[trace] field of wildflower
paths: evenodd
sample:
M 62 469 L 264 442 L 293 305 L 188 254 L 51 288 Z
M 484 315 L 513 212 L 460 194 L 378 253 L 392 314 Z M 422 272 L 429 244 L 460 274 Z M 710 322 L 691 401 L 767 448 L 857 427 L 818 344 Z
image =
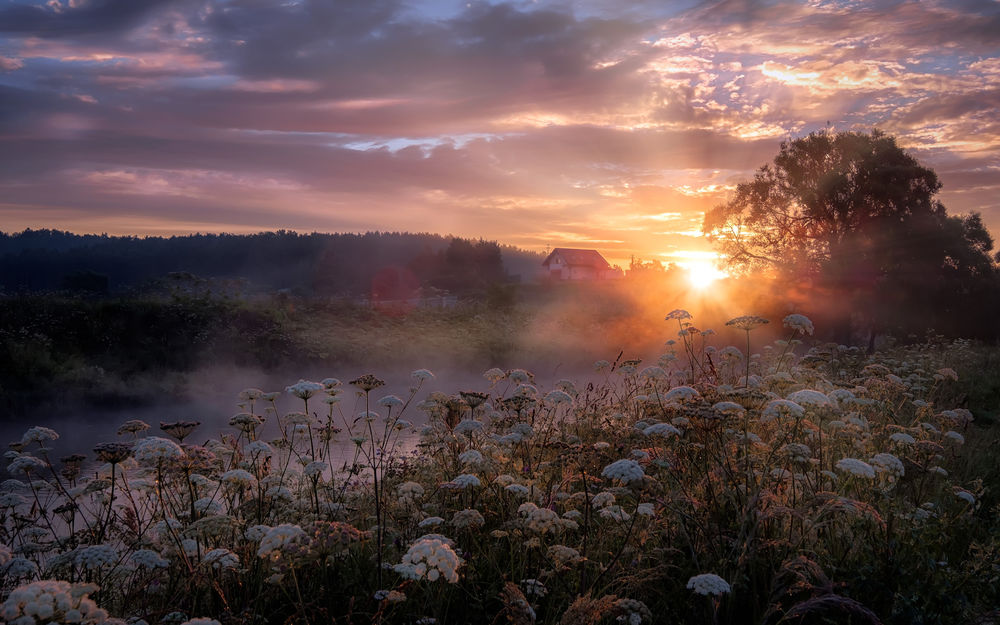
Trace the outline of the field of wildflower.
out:
M 251 624 L 260 623 L 515 623 L 629 623 L 1000 623 L 1000 525 L 995 425 L 966 408 L 973 381 L 997 354 L 967 341 L 931 342 L 869 355 L 856 348 L 812 342 L 813 322 L 798 313 L 777 322 L 788 338 L 764 346 L 755 342 L 755 330 L 769 321 L 757 316 L 737 317 L 726 324 L 746 340 L 723 346 L 712 332 L 698 330 L 686 310 L 666 315 L 672 339 L 656 364 L 620 359 L 595 363 L 593 381 L 543 384 L 525 369 L 487 370 L 479 387 L 448 394 L 421 391 L 433 372 L 414 370 L 408 396 L 383 395 L 385 381 L 370 373 L 352 380 L 299 381 L 281 392 L 242 391 L 227 432 L 205 432 L 197 422 L 123 422 L 117 439 L 60 459 L 51 457 L 46 445 L 60 434 L 43 426 L 30 427 L 6 454 L 9 478 L 0 485 L 0 621 L 20 625 L 43 623 Z

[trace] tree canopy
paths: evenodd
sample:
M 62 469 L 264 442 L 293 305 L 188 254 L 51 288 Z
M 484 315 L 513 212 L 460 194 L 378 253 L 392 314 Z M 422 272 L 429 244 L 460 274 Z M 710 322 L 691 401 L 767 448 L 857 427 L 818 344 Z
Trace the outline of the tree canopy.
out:
M 963 300 L 981 296 L 996 284 L 996 266 L 990 254 L 994 244 L 979 215 L 950 216 L 936 196 L 941 186 L 936 174 L 898 146 L 894 138 L 877 130 L 870 133 L 822 131 L 782 144 L 775 159 L 758 170 L 752 180 L 739 184 L 731 200 L 706 212 L 702 230 L 714 240 L 735 273 L 764 271 L 837 294 L 851 303 L 851 313 L 863 315 L 868 324 L 881 330 L 921 331 L 950 324 L 944 317 L 971 303 Z

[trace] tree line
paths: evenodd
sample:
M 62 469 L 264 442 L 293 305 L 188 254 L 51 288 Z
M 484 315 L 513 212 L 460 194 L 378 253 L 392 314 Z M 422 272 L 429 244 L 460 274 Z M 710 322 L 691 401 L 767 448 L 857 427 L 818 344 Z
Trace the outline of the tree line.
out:
M 17 233 L 0 233 L 0 285 L 8 293 L 68 290 L 93 293 L 118 292 L 146 287 L 170 277 L 242 280 L 246 289 L 266 291 L 287 290 L 304 295 L 370 295 L 379 284 L 400 276 L 417 287 L 431 287 L 461 294 L 513 280 L 540 263 L 537 255 L 486 240 L 473 240 L 423 233 L 373 232 L 358 234 L 299 233 L 282 230 L 255 234 L 201 234 L 167 237 L 80 235 L 59 230 L 28 230 Z

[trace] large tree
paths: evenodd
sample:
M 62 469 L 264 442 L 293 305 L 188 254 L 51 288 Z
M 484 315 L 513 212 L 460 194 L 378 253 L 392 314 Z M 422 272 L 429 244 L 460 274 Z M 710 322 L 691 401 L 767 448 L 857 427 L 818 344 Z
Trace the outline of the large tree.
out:
M 984 291 L 984 284 L 994 285 L 996 267 L 990 255 L 993 243 L 978 214 L 951 218 L 936 196 L 941 186 L 936 174 L 898 146 L 894 138 L 876 130 L 870 133 L 822 131 L 782 144 L 774 161 L 760 168 L 752 180 L 739 184 L 731 200 L 706 212 L 702 230 L 716 242 L 734 272 L 745 273 L 763 270 L 839 294 L 854 313 L 860 313 L 873 329 L 917 331 L 942 322 L 953 307 L 966 305 L 959 300 Z

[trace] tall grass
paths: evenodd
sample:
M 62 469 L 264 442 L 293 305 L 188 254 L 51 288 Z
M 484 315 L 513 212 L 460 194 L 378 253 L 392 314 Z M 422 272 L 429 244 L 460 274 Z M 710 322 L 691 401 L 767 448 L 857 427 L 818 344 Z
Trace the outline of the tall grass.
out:
M 45 445 L 59 434 L 34 426 L 6 454 L 12 478 L 0 484 L 0 618 L 16 623 L 97 622 L 195 623 L 208 618 L 224 623 L 761 623 L 967 623 L 995 618 L 1000 537 L 997 504 L 996 432 L 965 407 L 993 354 L 970 343 L 936 341 L 868 356 L 853 348 L 782 341 L 749 349 L 712 345 L 714 334 L 698 331 L 674 343 L 656 365 L 620 360 L 595 364 L 600 381 L 582 385 L 564 379 L 542 388 L 528 370 L 487 370 L 478 388 L 420 395 L 429 371 L 416 370 L 408 397 L 378 396 L 381 380 L 368 374 L 345 386 L 335 379 L 293 384 L 283 393 L 246 389 L 227 432 L 202 434 L 194 422 L 161 423 L 162 437 L 138 420 L 122 424 L 119 440 L 96 447 L 94 456 L 50 457 Z M 808 326 L 799 318 L 791 323 L 792 336 L 801 336 Z M 755 324 L 740 323 L 752 348 Z

